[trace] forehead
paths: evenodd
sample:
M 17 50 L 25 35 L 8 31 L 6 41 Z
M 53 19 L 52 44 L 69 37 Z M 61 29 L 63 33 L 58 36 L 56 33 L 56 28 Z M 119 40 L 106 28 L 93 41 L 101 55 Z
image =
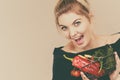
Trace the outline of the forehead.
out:
M 69 13 L 65 13 L 59 16 L 58 21 L 58 22 L 60 25 L 63 24 L 61 25 L 70 24 L 74 22 L 74 20 L 78 19 L 82 19 L 84 17 L 81 15 L 79 15 L 73 12 L 67 12 Z

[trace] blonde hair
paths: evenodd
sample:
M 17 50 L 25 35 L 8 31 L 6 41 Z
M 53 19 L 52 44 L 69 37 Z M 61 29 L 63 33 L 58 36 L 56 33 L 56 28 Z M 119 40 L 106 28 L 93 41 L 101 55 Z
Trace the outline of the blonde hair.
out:
M 71 11 L 77 13 L 75 14 L 84 15 L 87 19 L 88 17 L 89 22 L 90 21 L 89 12 L 90 14 L 90 9 L 89 4 L 87 0 L 59 0 L 56 6 L 55 5 L 54 15 L 55 13 L 56 22 L 57 26 L 59 24 L 58 21 L 59 16 L 63 14 Z

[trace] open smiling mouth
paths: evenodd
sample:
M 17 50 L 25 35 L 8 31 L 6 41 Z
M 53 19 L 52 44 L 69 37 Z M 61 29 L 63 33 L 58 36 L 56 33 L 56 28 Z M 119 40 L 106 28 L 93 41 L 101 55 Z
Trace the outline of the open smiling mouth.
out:
M 79 45 L 83 43 L 83 41 L 84 35 L 82 35 L 77 39 L 75 39 L 75 42 Z

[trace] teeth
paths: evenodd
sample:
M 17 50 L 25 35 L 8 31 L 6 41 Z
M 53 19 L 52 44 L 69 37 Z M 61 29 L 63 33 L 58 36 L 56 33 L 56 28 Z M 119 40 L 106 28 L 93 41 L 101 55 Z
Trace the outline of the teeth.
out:
M 77 41 L 83 38 L 83 35 L 81 35 L 80 38 L 79 38 L 74 41 Z

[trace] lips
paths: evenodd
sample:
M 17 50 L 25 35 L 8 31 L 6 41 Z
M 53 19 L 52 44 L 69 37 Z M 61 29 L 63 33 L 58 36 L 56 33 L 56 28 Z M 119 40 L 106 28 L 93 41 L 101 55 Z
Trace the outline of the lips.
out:
M 75 42 L 79 45 L 83 43 L 84 34 L 83 36 L 82 34 L 79 38 L 75 39 Z

